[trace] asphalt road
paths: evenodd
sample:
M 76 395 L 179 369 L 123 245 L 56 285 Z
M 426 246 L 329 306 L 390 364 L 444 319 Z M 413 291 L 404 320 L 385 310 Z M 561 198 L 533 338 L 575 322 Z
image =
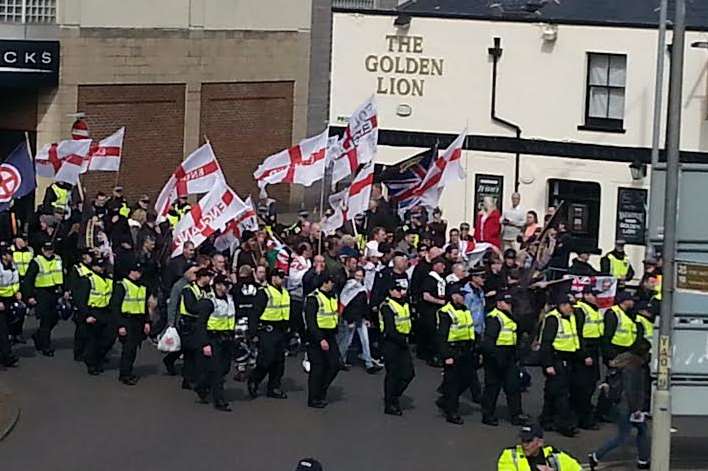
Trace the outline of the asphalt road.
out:
M 463 415 L 467 422 L 461 427 L 447 424 L 433 404 L 439 371 L 417 363 L 417 376 L 408 391 L 407 409 L 403 418 L 382 415 L 382 373 L 371 377 L 358 367 L 340 374 L 330 391 L 330 405 L 325 411 L 306 408 L 306 378 L 295 359 L 287 362 L 285 389 L 290 397 L 285 401 L 248 397 L 244 384 L 229 380 L 226 393 L 235 411 L 228 413 L 217 412 L 210 406 L 197 404 L 195 394 L 179 389 L 179 379 L 164 375 L 159 352 L 147 344 L 139 354 L 136 373 L 144 377 L 136 387 L 124 386 L 117 381 L 117 346 L 114 350 L 109 368 L 100 378 L 87 376 L 84 365 L 73 362 L 71 347 L 72 324 L 64 323 L 55 332 L 57 354 L 55 358 L 38 357 L 29 345 L 17 349 L 22 358 L 19 368 L 0 372 L 0 383 L 14 391 L 22 408 L 22 417 L 13 432 L 0 445 L 0 467 L 3 471 L 28 470 L 195 470 L 291 470 L 300 457 L 316 456 L 328 471 L 391 470 L 493 470 L 499 451 L 515 442 L 516 428 L 505 423 L 495 429 L 481 425 L 478 406 L 465 399 Z M 572 440 L 547 432 L 546 441 L 581 457 L 611 434 L 613 426 L 607 425 L 600 432 L 585 432 Z M 524 398 L 525 411 L 534 416 L 540 412 L 540 385 L 539 380 Z M 694 456 L 705 440 L 683 442 L 685 456 Z M 613 469 L 630 469 L 625 464 Z M 625 453 L 612 459 L 632 456 Z

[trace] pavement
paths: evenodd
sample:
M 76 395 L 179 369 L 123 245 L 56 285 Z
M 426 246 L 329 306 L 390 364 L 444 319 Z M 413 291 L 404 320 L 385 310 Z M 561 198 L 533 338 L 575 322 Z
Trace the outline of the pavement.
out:
M 96 470 L 214 470 L 229 469 L 267 471 L 292 470 L 299 459 L 312 456 L 320 460 L 327 471 L 395 470 L 493 470 L 500 450 L 515 443 L 517 428 L 503 422 L 498 428 L 481 425 L 479 407 L 465 398 L 462 412 L 466 422 L 463 426 L 448 425 L 433 404 L 440 377 L 438 370 L 416 363 L 417 375 L 404 398 L 405 414 L 402 418 L 382 415 L 383 372 L 373 376 L 356 367 L 339 375 L 330 391 L 330 405 L 325 411 L 306 408 L 306 378 L 297 359 L 288 359 L 284 388 L 290 396 L 285 402 L 263 397 L 251 400 L 243 382 L 227 381 L 227 396 L 234 410 L 227 414 L 197 403 L 193 392 L 179 390 L 179 379 L 164 375 L 160 353 L 147 343 L 139 353 L 135 372 L 143 378 L 135 388 L 117 382 L 117 346 L 104 376 L 88 377 L 84 365 L 73 362 L 71 348 L 73 325 L 63 322 L 55 331 L 56 357 L 39 357 L 29 345 L 15 349 L 21 358 L 20 367 L 0 372 L 0 387 L 11 390 L 23 415 L 12 432 L 0 444 L 0 468 L 4 471 L 39 469 L 44 471 L 81 469 Z M 613 426 L 605 425 L 601 431 L 584 432 L 573 440 L 548 432 L 545 441 L 582 459 L 613 432 Z M 673 441 L 678 464 L 671 469 L 704 469 L 694 463 L 708 463 L 704 437 Z M 541 382 L 537 380 L 529 393 L 524 395 L 525 411 L 535 417 L 541 410 Z M 708 430 L 704 420 L 679 430 L 689 433 Z M 629 448 L 612 457 L 615 461 L 632 458 Z M 624 461 L 606 469 L 634 469 Z M 499 415 L 504 418 L 506 413 L 503 395 Z

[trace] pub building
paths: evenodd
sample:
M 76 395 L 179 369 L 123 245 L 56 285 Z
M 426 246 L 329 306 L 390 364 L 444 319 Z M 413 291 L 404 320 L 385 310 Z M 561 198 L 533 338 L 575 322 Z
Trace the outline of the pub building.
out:
M 564 203 L 562 213 L 577 246 L 595 253 L 592 265 L 599 267 L 598 255 L 612 249 L 616 239 L 623 239 L 632 264 L 638 268 L 645 254 L 650 176 L 658 14 L 652 3 L 594 1 L 592 9 L 577 1 L 538 4 L 538 11 L 528 11 L 517 1 L 484 2 L 421 0 L 401 4 L 397 10 L 370 10 L 343 1 L 334 13 L 330 123 L 335 132 L 341 132 L 351 109 L 365 96 L 375 95 L 380 125 L 377 164 L 397 164 L 436 145 L 442 152 L 465 127 L 469 131 L 462 150 L 466 180 L 446 185 L 439 204 L 451 227 L 465 221 L 473 223 L 482 198 L 492 196 L 501 212 L 510 205 L 513 191 L 521 194 L 521 208 L 538 211 L 541 222 L 546 208 Z M 682 147 L 685 161 L 708 163 L 708 141 L 705 137 L 708 53 L 703 49 L 688 47 L 686 53 L 684 90 L 698 91 L 684 94 Z M 687 45 L 704 41 L 708 25 L 708 9 L 689 3 Z M 663 95 L 668 92 L 668 68 Z

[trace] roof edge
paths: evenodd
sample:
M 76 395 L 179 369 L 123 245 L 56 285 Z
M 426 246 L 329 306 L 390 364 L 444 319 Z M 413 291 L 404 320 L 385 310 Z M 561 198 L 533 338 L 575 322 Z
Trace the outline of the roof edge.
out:
M 397 16 L 400 14 L 405 14 L 414 18 L 432 18 L 466 20 L 517 23 L 549 23 L 561 25 L 580 26 L 592 26 L 618 28 L 645 29 L 658 30 L 658 23 L 622 22 L 560 19 L 537 17 L 501 17 L 485 15 L 475 15 L 462 13 L 446 12 L 429 12 L 398 10 L 374 10 L 340 7 L 332 7 L 333 13 L 349 13 L 376 16 Z M 708 26 L 701 27 L 693 26 L 687 26 L 686 31 L 703 32 L 708 32 Z M 673 26 L 670 21 L 667 26 L 668 30 L 672 30 Z

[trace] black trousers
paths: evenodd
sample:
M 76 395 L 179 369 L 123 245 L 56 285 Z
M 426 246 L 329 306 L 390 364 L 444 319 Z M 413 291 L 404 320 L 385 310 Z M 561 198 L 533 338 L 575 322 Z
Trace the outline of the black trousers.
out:
M 436 354 L 435 339 L 437 325 L 436 316 L 436 311 L 431 311 L 427 308 L 423 308 L 420 312 L 420 314 L 417 325 L 416 338 L 417 346 L 416 351 L 417 357 L 426 361 L 430 361 L 434 359 Z
M 410 349 L 384 339 L 383 344 L 384 361 L 386 372 L 384 383 L 384 400 L 386 406 L 399 406 L 399 399 L 415 376 L 415 372 L 411 355 Z
M 9 361 L 12 355 L 11 346 L 9 338 L 8 318 L 7 305 L 5 311 L 0 311 L 0 362 L 4 363 L 5 362 Z
M 453 365 L 444 365 L 442 388 L 442 401 L 443 409 L 446 415 L 451 416 L 458 415 L 459 407 L 459 398 L 462 393 L 469 388 L 475 389 L 474 383 L 478 383 L 476 371 L 476 362 L 473 352 L 470 350 L 461 353 L 455 357 Z
M 25 315 L 26 310 L 24 310 L 20 313 L 16 312 L 11 316 L 8 317 L 8 331 L 11 336 L 21 336 L 23 333 L 26 314 Z M 7 300 L 11 304 L 15 300 L 11 298 Z
M 546 378 L 544 390 L 544 402 L 542 411 L 539 421 L 542 426 L 546 427 L 553 425 L 557 431 L 568 431 L 573 428 L 572 417 L 572 413 L 570 405 L 570 395 L 572 376 L 572 365 L 570 361 L 558 361 L 553 365 L 556 374 L 551 376 L 544 371 Z
M 181 352 L 183 356 L 183 362 L 182 375 L 184 380 L 191 385 L 196 385 L 199 379 L 199 375 L 197 365 L 199 355 L 201 355 L 201 346 L 199 342 L 197 331 L 196 318 L 181 316 L 178 321 L 178 330 L 181 341 Z
M 599 363 L 599 350 L 596 348 L 587 348 L 589 355 L 593 361 L 592 366 L 586 366 L 583 359 L 578 359 L 572 366 L 572 373 L 570 394 L 571 406 L 578 420 L 578 424 L 582 427 L 588 427 L 594 424 L 592 398 L 594 393 L 600 376 Z
M 145 316 L 139 315 L 124 315 L 121 321 L 126 330 L 126 336 L 119 336 L 122 346 L 119 368 L 119 377 L 125 377 L 133 375 L 133 368 L 136 358 L 138 349 L 141 345 L 146 336 L 144 330 L 147 320 Z
M 304 335 L 305 326 L 304 325 L 304 302 L 301 300 L 291 299 L 289 316 L 289 320 L 291 332 L 296 333 L 302 338 Z
M 280 329 L 271 327 L 270 329 L 261 328 L 258 332 L 258 354 L 256 362 L 256 366 L 250 374 L 249 381 L 259 384 L 268 375 L 268 391 L 281 388 L 281 384 L 285 369 L 285 351 L 287 339 L 287 334 Z
M 110 312 L 106 309 L 100 310 L 92 310 L 88 315 L 96 318 L 96 322 L 92 324 L 86 324 L 87 340 L 85 352 L 85 363 L 89 369 L 101 368 L 106 357 L 115 342 L 116 336 L 116 324 L 110 318 Z
M 73 347 L 74 357 L 77 360 L 83 360 L 85 355 L 87 340 L 88 340 L 87 325 L 84 321 L 80 320 L 83 316 L 79 315 L 79 313 L 75 313 L 73 320 L 75 324 L 74 339 Z
M 233 334 L 213 333 L 209 332 L 209 339 L 212 349 L 212 356 L 208 357 L 201 354 L 201 360 L 199 363 L 201 374 L 200 384 L 196 387 L 198 391 L 210 391 L 214 405 L 226 403 L 224 389 L 225 379 L 230 370 L 233 357 L 234 345 L 234 341 Z
M 43 351 L 52 349 L 51 338 L 51 333 L 58 322 L 58 316 L 56 308 L 58 297 L 54 289 L 42 288 L 36 289 L 35 299 L 37 303 L 35 310 L 36 314 L 39 319 L 39 327 L 34 336 L 36 345 L 38 350 Z
M 511 362 L 507 362 L 500 364 L 488 355 L 484 356 L 484 373 L 485 381 L 482 402 L 482 411 L 485 418 L 495 418 L 497 401 L 501 390 L 503 389 L 505 393 L 508 407 L 511 417 L 519 416 L 522 412 L 521 401 L 521 391 L 520 370 L 516 363 Z
M 321 401 L 325 401 L 328 388 L 336 377 L 341 367 L 340 361 L 341 361 L 336 340 L 336 329 L 325 334 L 325 339 L 329 346 L 328 351 L 323 351 L 319 342 L 310 342 L 307 352 L 311 367 L 308 379 L 308 402 Z

